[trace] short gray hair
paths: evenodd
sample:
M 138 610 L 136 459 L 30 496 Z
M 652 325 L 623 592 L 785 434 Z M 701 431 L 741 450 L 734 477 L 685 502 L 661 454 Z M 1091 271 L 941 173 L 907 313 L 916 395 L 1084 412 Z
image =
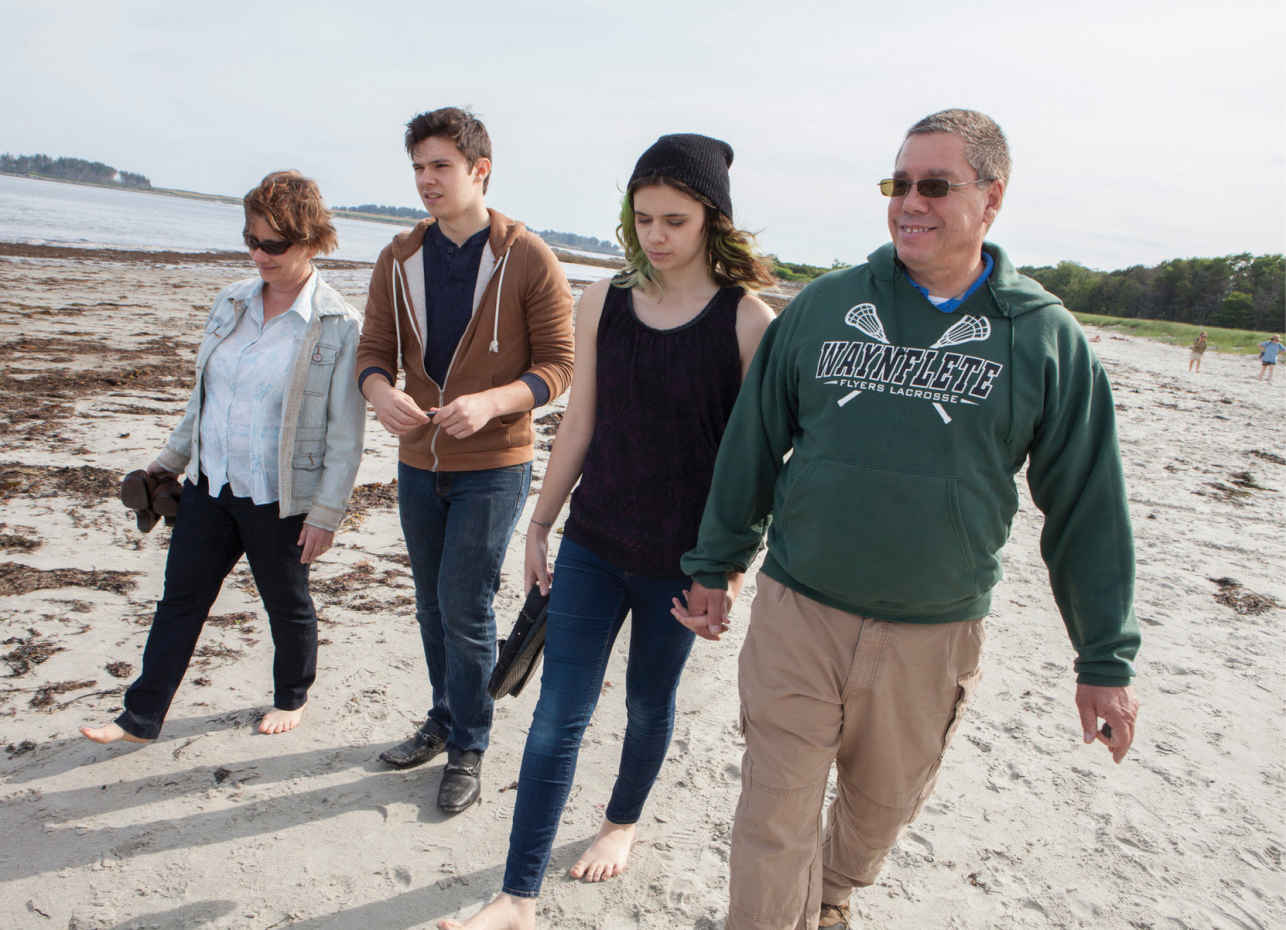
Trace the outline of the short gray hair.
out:
M 980 178 L 992 178 L 1002 180 L 1007 184 L 1011 169 L 1011 156 L 1005 135 L 994 120 L 979 111 L 954 108 L 936 112 L 920 120 L 907 131 L 907 138 L 913 135 L 944 133 L 960 137 L 964 143 L 964 155 L 970 166 Z

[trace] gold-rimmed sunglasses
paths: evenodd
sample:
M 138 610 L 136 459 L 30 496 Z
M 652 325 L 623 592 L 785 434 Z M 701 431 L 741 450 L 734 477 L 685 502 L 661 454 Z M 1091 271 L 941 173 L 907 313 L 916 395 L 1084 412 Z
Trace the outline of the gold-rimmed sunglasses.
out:
M 879 191 L 886 197 L 902 197 L 908 194 L 913 184 L 920 195 L 927 198 L 942 198 L 947 196 L 951 190 L 994 181 L 994 178 L 982 178 L 953 184 L 944 178 L 924 178 L 913 182 L 904 178 L 886 178 L 878 182 Z

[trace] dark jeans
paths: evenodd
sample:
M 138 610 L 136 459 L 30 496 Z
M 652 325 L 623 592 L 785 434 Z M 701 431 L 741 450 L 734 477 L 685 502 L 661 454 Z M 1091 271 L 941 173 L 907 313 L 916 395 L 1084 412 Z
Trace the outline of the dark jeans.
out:
M 432 703 L 427 715 L 454 748 L 483 752 L 488 746 L 494 704 L 486 688 L 496 660 L 496 627 L 492 603 L 500 583 L 500 572 L 505 552 L 530 487 L 531 463 L 469 472 L 434 472 L 398 464 L 399 511 L 416 589 L 417 616 L 430 679 Z
M 208 613 L 225 578 L 244 552 L 269 619 L 274 646 L 274 707 L 289 711 L 304 706 L 316 673 L 317 641 L 316 615 L 308 589 L 309 567 L 299 562 L 302 549 L 297 543 L 305 515 L 280 518 L 277 502 L 256 506 L 251 499 L 234 497 L 226 484 L 217 498 L 211 498 L 204 474 L 197 485 L 184 481 L 179 515 L 170 540 L 162 600 L 158 604 L 144 651 L 141 674 L 125 693 L 123 713 L 115 720 L 125 731 L 140 738 L 157 738 L 173 697 L 185 673 Z
M 617 777 L 605 815 L 614 824 L 636 823 L 666 754 L 672 733 L 678 682 L 695 636 L 670 615 L 671 600 L 689 585 L 687 577 L 652 578 L 621 571 L 578 544 L 564 538 L 557 557 L 549 607 L 541 689 L 522 760 L 503 891 L 522 898 L 538 896 L 557 829 L 572 783 L 582 737 L 597 703 L 612 647 L 627 612 L 632 616 L 626 682 L 627 724 Z

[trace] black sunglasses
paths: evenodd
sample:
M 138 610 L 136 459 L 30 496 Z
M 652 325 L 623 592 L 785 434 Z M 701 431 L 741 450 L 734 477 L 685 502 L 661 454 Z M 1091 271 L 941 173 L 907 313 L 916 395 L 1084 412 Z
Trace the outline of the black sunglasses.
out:
M 252 252 L 258 249 L 271 256 L 280 256 L 289 250 L 295 243 L 291 241 L 282 239 L 278 240 L 262 240 L 243 231 L 243 239 L 248 249 Z
M 908 194 L 913 183 L 919 195 L 928 198 L 942 198 L 947 196 L 951 190 L 977 184 L 993 182 L 995 178 L 982 178 L 954 184 L 943 178 L 925 178 L 914 182 L 903 178 L 887 178 L 877 182 L 881 193 L 887 197 L 902 197 Z

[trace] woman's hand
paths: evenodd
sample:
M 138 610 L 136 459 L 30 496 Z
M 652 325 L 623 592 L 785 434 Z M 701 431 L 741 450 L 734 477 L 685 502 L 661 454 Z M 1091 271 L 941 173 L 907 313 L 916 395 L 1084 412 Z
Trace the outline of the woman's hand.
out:
M 530 590 L 533 585 L 538 585 L 542 595 L 548 596 L 551 583 L 551 574 L 548 569 L 548 537 L 550 528 L 533 523 L 529 524 L 526 537 L 524 564 L 524 593 Z
M 332 546 L 334 533 L 305 523 L 296 544 L 302 548 L 300 559 L 301 564 L 308 564 L 319 557 Z

